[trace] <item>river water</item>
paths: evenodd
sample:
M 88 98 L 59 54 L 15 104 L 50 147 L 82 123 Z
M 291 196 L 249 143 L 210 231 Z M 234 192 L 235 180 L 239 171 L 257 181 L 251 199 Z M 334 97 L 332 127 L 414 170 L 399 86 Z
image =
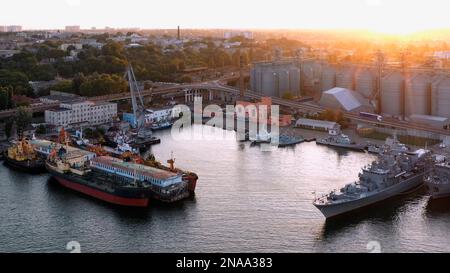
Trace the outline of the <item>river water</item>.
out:
M 234 132 L 211 132 L 209 127 L 198 126 L 208 138 L 203 140 L 172 139 L 170 130 L 157 132 L 163 143 L 151 149 L 158 159 L 164 162 L 173 154 L 177 167 L 193 171 L 200 175 L 195 198 L 175 205 L 152 204 L 148 209 L 128 209 L 110 205 L 60 187 L 47 174 L 37 175 L 23 174 L 0 164 L 0 252 L 68 252 L 65 245 L 71 241 L 79 242 L 82 252 L 368 252 L 373 244 L 378 245 L 383 252 L 433 252 L 450 251 L 450 200 L 432 201 L 421 190 L 387 201 L 363 211 L 335 221 L 326 221 L 312 203 L 315 193 L 323 193 L 355 180 L 361 167 L 373 160 L 374 156 L 363 153 L 336 150 L 310 143 L 303 143 L 295 147 L 266 151 L 246 143 L 239 143 L 232 139 Z M 225 134 L 227 139 L 218 139 Z

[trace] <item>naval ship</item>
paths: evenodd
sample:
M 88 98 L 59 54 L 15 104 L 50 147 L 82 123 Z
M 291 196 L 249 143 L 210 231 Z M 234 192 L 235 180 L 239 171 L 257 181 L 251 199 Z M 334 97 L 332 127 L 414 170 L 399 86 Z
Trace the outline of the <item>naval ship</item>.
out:
M 425 184 L 430 194 L 432 199 L 436 199 L 440 198 L 449 197 L 450 195 L 450 163 L 446 159 L 445 161 L 437 163 L 434 168 L 430 175 L 425 178 Z
M 404 144 L 399 141 L 396 135 L 395 134 L 392 138 L 388 137 L 385 142 L 382 146 L 374 145 L 376 144 L 369 144 L 367 149 L 369 153 L 379 154 L 380 153 L 386 148 L 387 148 L 395 152 L 409 152 L 410 148 Z
M 412 153 L 398 153 L 387 150 L 380 154 L 378 159 L 371 164 L 362 168 L 362 172 L 359 175 L 359 180 L 345 186 L 338 191 L 333 191 L 326 195 L 316 198 L 313 203 L 322 213 L 326 218 L 330 218 L 353 211 L 395 196 L 414 189 L 422 184 L 426 175 L 430 173 L 433 163 L 431 152 L 427 150 L 422 149 Z
M 351 140 L 349 136 L 343 134 L 333 135 L 331 134 L 327 137 L 322 139 L 316 140 L 316 143 L 320 145 L 324 145 L 336 147 L 340 148 L 344 148 L 359 151 L 364 151 L 366 147 L 366 145 L 360 144 L 358 144 Z

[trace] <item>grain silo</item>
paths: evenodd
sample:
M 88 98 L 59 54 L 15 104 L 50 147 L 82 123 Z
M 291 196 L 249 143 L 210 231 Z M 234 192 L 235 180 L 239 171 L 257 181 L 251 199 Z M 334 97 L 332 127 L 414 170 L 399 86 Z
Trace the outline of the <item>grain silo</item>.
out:
M 290 80 L 289 73 L 290 75 L 288 68 L 281 68 L 275 71 L 275 77 L 278 77 L 277 81 L 278 85 L 276 88 L 275 96 L 282 97 L 284 93 L 288 92 L 292 92 L 290 90 Z
M 450 77 L 446 76 L 436 78 L 432 85 L 432 93 L 431 91 L 432 97 L 431 99 L 432 103 L 432 115 L 450 118 Z
M 281 96 L 286 92 L 290 92 L 294 95 L 300 95 L 300 69 L 296 61 L 288 60 L 278 60 L 280 61 L 268 62 L 262 62 L 253 64 L 251 71 L 251 90 L 266 96 Z
M 320 88 L 321 92 L 329 90 L 335 87 L 336 87 L 336 70 L 333 66 L 323 65 L 321 68 Z
M 355 90 L 354 81 L 355 70 L 354 67 L 349 66 L 345 66 L 343 67 L 339 67 L 336 74 L 336 86 L 339 87 L 348 89 L 353 90 Z
M 356 91 L 364 97 L 366 98 L 370 98 L 374 92 L 376 88 L 376 76 L 375 72 L 367 68 L 361 68 L 363 69 L 358 69 L 355 73 L 355 91 Z
M 276 86 L 278 86 L 277 80 L 278 80 L 274 71 L 271 67 L 266 67 L 263 69 L 261 69 L 261 74 L 260 89 L 256 89 L 255 91 L 262 94 L 262 95 L 269 96 L 275 96 L 278 91 L 276 90 Z
M 430 91 L 431 87 L 431 76 L 423 73 L 413 75 L 410 79 L 406 81 L 405 88 L 405 113 L 407 116 L 414 115 L 430 115 L 431 113 Z
M 288 73 L 289 71 L 289 78 L 288 80 L 289 84 L 289 88 L 288 90 L 292 92 L 295 95 L 303 95 L 301 92 L 301 73 L 300 68 L 294 65 L 293 65 L 289 68 Z
M 401 96 L 403 85 L 403 76 L 401 72 L 397 71 L 392 71 L 382 78 L 381 87 L 381 113 L 387 115 L 395 116 L 397 117 L 401 116 L 402 112 L 401 100 L 402 100 Z
M 304 61 L 302 65 L 302 71 L 301 75 L 302 79 L 302 93 L 314 93 L 318 91 L 320 75 L 320 65 L 317 61 L 311 60 L 307 61 Z

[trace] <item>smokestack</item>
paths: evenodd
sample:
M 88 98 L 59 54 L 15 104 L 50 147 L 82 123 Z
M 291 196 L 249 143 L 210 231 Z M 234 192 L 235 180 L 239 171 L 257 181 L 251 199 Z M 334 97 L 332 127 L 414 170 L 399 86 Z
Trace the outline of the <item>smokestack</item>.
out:
M 180 40 L 181 40 L 180 26 L 178 26 L 177 29 L 177 39 Z

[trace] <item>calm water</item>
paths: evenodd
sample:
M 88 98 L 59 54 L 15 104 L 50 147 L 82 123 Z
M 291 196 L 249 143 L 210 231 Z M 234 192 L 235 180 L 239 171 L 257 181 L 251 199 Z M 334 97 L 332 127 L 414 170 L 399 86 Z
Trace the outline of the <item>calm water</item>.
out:
M 338 151 L 310 143 L 301 144 L 296 147 L 264 152 L 258 148 L 231 140 L 187 141 L 175 141 L 170 136 L 170 131 L 158 132 L 163 141 L 162 145 L 154 146 L 152 151 L 161 162 L 167 160 L 173 150 L 177 166 L 197 172 L 200 178 L 195 199 L 171 206 L 156 205 L 144 210 L 125 209 L 112 206 L 59 187 L 46 174 L 38 176 L 24 174 L 0 165 L 0 252 L 68 252 L 65 248 L 68 241 L 79 241 L 82 252 L 310 252 L 367 252 L 367 245 L 371 240 L 380 242 L 382 251 L 395 252 L 450 251 L 450 201 L 429 202 L 427 197 L 420 191 L 386 202 L 361 213 L 332 222 L 326 222 L 321 214 L 312 206 L 313 192 L 325 192 L 355 179 L 360 168 L 375 158 L 369 154 Z

